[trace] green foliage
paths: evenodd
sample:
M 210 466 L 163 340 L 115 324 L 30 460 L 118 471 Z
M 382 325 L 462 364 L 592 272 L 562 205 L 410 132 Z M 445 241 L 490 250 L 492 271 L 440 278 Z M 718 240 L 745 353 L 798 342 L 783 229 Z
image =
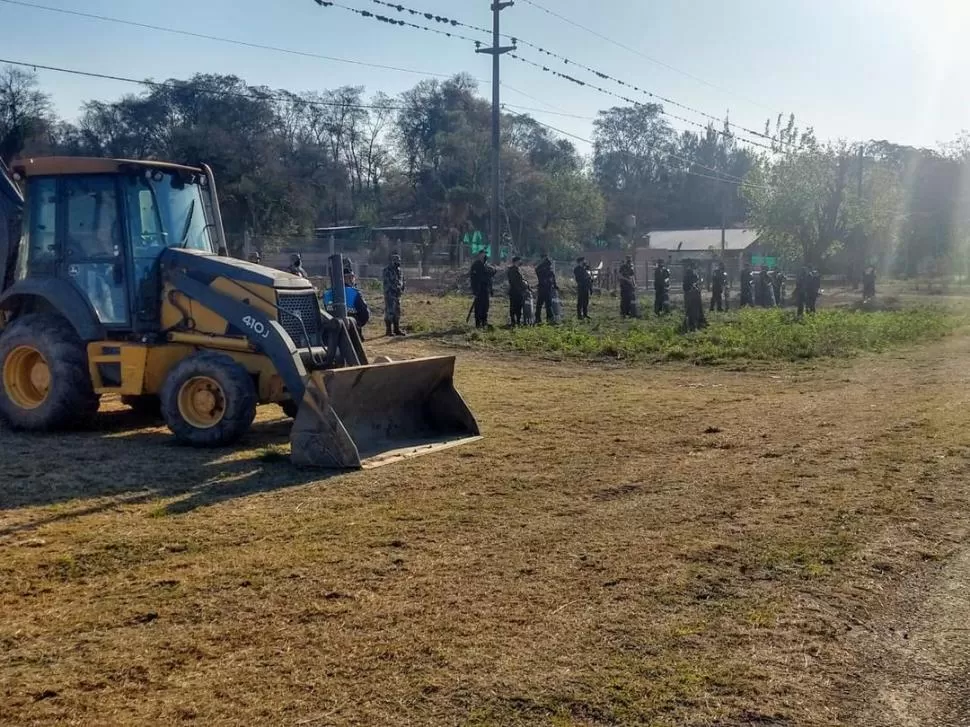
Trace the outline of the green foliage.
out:
M 685 132 L 679 135 L 667 122 L 658 104 L 647 104 L 634 107 L 616 107 L 600 112 L 594 126 L 593 173 L 607 204 L 607 238 L 616 240 L 618 234 L 626 232 L 625 218 L 631 214 L 636 215 L 640 230 L 721 226 L 723 213 L 729 226 L 743 222 L 746 216 L 745 200 L 737 196 L 735 186 L 708 177 L 722 173 L 741 179 L 751 169 L 755 160 L 751 153 L 735 146 L 728 122 L 720 134 L 712 125 L 700 134 Z M 692 170 L 706 176 L 687 173 L 683 159 L 692 159 L 698 163 Z
M 612 359 L 641 362 L 688 361 L 700 364 L 716 364 L 734 361 L 795 361 L 823 357 L 844 357 L 867 351 L 881 351 L 893 346 L 942 337 L 963 323 L 962 319 L 941 309 L 919 308 L 901 311 L 861 312 L 825 310 L 798 320 L 792 311 L 750 309 L 714 316 L 705 330 L 687 334 L 681 333 L 681 316 L 673 315 L 665 318 L 630 321 L 608 318 L 585 323 L 570 320 L 558 326 L 545 325 L 513 329 L 499 328 L 484 332 L 472 330 L 461 336 L 470 345 L 530 354 L 593 359 Z

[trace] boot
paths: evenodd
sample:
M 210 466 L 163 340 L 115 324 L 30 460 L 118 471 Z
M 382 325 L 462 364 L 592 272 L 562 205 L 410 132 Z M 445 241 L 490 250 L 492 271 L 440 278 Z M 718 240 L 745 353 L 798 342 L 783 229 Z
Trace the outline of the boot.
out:
M 395 318 L 393 322 L 393 335 L 398 336 L 405 336 L 406 334 L 401 330 L 400 325 L 399 318 Z
M 392 323 L 389 321 L 385 321 L 385 325 L 386 329 L 385 334 L 386 337 L 390 337 L 393 335 L 392 330 Z

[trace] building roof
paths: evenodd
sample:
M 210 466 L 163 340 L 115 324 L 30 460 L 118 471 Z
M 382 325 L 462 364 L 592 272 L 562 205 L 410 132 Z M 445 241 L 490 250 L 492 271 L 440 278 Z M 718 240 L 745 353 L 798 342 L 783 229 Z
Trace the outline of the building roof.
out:
M 650 248 L 672 251 L 707 251 L 712 249 L 716 251 L 721 250 L 721 228 L 710 228 L 708 229 L 678 230 L 657 231 L 650 233 Z M 744 251 L 757 241 L 759 234 L 756 229 L 726 229 L 725 234 L 725 250 Z
M 436 229 L 436 227 L 430 227 L 426 225 L 422 226 L 391 226 L 375 227 L 371 229 L 375 232 L 385 232 L 390 231 L 394 232 L 415 231 L 424 231 L 432 229 Z
M 344 226 L 321 227 L 315 228 L 315 234 L 324 234 L 359 230 L 363 230 L 367 227 L 359 225 L 342 225 Z

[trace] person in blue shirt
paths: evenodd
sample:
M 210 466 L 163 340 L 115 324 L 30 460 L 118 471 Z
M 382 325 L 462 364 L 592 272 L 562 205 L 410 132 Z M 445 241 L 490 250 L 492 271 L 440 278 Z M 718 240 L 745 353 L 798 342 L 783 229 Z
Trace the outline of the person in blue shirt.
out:
M 363 339 L 363 327 L 368 323 L 370 316 L 370 311 L 362 293 L 356 286 L 356 276 L 351 268 L 345 267 L 343 273 L 348 316 L 352 316 L 356 322 Z M 332 312 L 334 294 L 332 289 L 327 289 L 323 295 L 325 309 Z

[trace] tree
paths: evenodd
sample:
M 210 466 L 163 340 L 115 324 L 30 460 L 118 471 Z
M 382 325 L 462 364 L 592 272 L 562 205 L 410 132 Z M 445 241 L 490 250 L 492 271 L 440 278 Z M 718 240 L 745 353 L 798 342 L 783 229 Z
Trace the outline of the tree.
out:
M 16 67 L 0 68 L 0 158 L 7 162 L 27 148 L 33 151 L 46 151 L 50 145 L 50 138 L 44 136 L 49 132 L 54 121 L 52 116 L 49 96 L 38 90 L 36 74 Z
M 817 266 L 843 242 L 855 219 L 845 203 L 849 168 L 849 155 L 844 147 L 809 144 L 791 149 L 778 161 L 766 160 L 748 176 L 749 185 L 744 188 L 752 207 L 752 218 L 766 242 L 802 261 L 806 265 Z
M 593 172 L 600 189 L 607 201 L 607 232 L 618 232 L 625 229 L 624 219 L 632 213 L 649 228 L 663 226 L 667 219 L 666 203 L 670 176 L 669 155 L 675 152 L 675 137 L 672 129 L 662 116 L 662 108 L 655 103 L 631 107 L 616 107 L 600 112 L 594 124 Z

